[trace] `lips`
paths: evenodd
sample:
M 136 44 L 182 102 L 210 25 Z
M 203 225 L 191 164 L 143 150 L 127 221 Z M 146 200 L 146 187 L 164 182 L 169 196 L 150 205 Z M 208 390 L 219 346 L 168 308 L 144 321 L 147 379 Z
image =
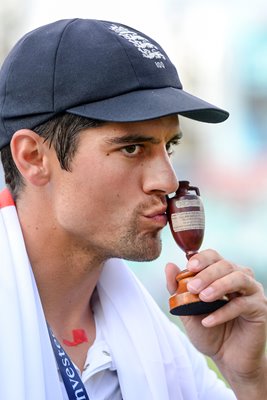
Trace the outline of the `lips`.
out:
M 155 210 L 152 211 L 145 215 L 145 217 L 149 219 L 154 222 L 163 226 L 165 226 L 167 223 L 166 207 L 162 207 L 162 208 Z
M 160 215 L 166 215 L 166 210 L 167 208 L 165 207 L 160 208 L 162 209 L 154 210 L 154 211 L 147 214 L 145 216 L 149 218 L 153 218 Z

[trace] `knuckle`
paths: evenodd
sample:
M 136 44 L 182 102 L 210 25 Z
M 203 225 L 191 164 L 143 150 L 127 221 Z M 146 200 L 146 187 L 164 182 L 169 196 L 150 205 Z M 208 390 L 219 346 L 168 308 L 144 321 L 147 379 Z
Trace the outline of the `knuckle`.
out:
M 254 272 L 251 268 L 247 267 L 243 267 L 242 270 L 243 270 L 245 274 L 249 275 L 249 276 L 254 278 Z
M 210 265 L 221 260 L 222 260 L 222 258 L 220 254 L 215 250 L 210 248 L 209 248 L 199 251 L 198 255 L 203 262 L 207 265 Z
M 229 274 L 235 271 L 236 269 L 235 265 L 229 261 L 225 260 L 224 261 L 223 267 L 228 274 Z
M 262 294 L 262 295 L 267 302 L 267 299 L 265 295 L 265 292 L 263 284 L 257 281 L 255 281 L 256 285 L 257 288 L 259 293 Z
M 206 251 L 212 256 L 212 259 L 217 260 L 221 259 L 222 258 L 220 254 L 215 250 L 210 248 L 209 247 Z
M 264 287 L 262 283 L 252 278 L 251 278 L 255 283 L 256 288 L 257 286 L 258 291 L 263 292 L 264 292 Z
M 236 278 L 239 283 L 240 287 L 245 288 L 245 287 L 248 288 L 255 282 L 253 278 L 249 275 L 245 273 L 241 270 L 236 270 L 238 271 L 235 271 Z

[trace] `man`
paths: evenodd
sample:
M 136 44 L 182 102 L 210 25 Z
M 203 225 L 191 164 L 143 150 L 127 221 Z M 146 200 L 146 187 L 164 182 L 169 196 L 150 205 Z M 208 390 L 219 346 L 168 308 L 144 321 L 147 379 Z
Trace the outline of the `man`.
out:
M 0 299 L 2 328 L 0 344 L 1 399 L 159 399 L 263 399 L 267 397 L 265 344 L 266 340 L 266 300 L 261 285 L 255 281 L 250 270 L 226 261 L 213 250 L 204 250 L 190 259 L 186 267 L 197 273 L 188 288 L 193 293 L 198 293 L 203 301 L 214 301 L 227 293 L 231 299 L 228 304 L 210 315 L 183 317 L 188 336 L 197 349 L 213 358 L 234 391 L 226 388 L 207 367 L 203 357 L 188 340 L 161 312 L 121 259 L 144 261 L 155 259 L 161 252 L 160 232 L 166 224 L 166 196 L 177 189 L 177 179 L 171 165 L 170 156 L 181 135 L 178 115 L 212 123 L 221 122 L 228 117 L 228 113 L 183 91 L 175 68 L 162 48 L 153 40 L 142 33 L 120 24 L 93 20 L 72 19 L 59 21 L 37 29 L 23 37 L 9 54 L 2 68 L 0 78 L 0 138 L 1 154 L 8 189 L 1 194 L 1 254 L 2 258 Z M 166 267 L 167 283 L 171 293 L 176 289 L 177 266 L 170 264 Z

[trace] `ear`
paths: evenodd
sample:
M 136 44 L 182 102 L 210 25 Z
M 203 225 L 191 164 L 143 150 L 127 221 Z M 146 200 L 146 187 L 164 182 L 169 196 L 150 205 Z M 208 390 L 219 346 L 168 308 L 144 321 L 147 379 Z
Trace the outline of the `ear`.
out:
M 47 146 L 43 143 L 44 139 L 31 130 L 26 129 L 22 129 L 14 133 L 10 145 L 13 159 L 18 169 L 25 180 L 36 186 L 42 186 L 46 184 L 49 180 L 49 164 L 47 154 Z

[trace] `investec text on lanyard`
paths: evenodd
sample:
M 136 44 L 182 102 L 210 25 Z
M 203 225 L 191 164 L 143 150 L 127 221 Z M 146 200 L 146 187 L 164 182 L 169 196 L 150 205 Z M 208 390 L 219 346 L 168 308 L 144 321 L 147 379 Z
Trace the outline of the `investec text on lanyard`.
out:
M 54 335 L 49 326 L 48 325 L 48 329 L 53 350 L 57 361 L 58 367 L 62 377 L 68 396 L 70 400 L 89 400 L 89 398 L 82 381 L 78 373 L 69 357 L 64 350 Z

